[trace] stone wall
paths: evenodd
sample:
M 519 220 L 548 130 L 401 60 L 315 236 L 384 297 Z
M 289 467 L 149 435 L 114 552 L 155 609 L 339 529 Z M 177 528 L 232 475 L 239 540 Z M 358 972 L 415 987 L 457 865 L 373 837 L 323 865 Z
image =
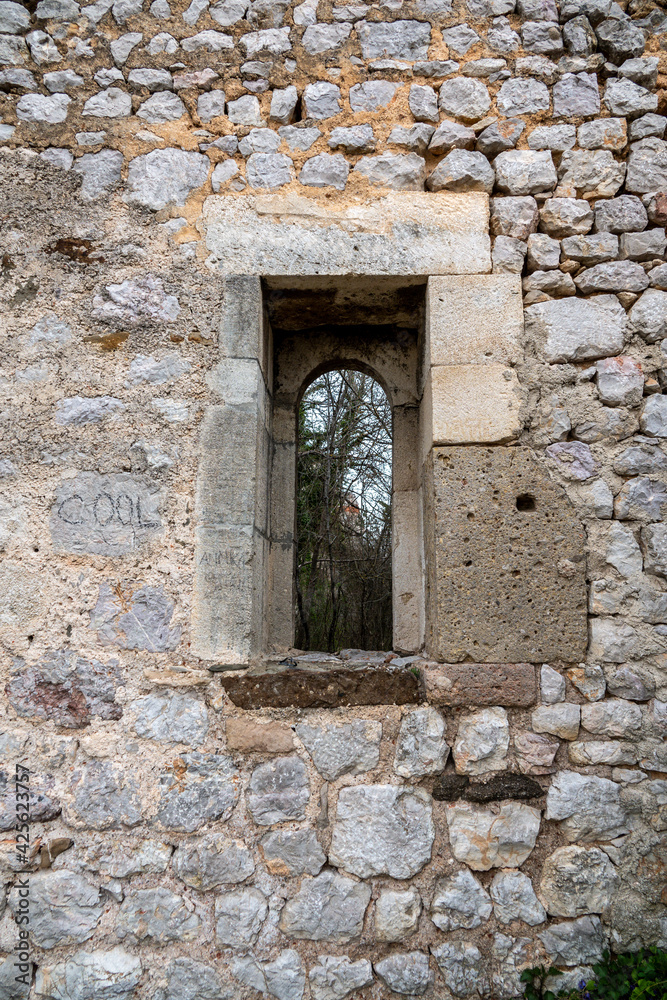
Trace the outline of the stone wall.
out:
M 514 998 L 522 968 L 549 960 L 576 983 L 603 951 L 667 944 L 667 753 L 667 449 L 667 348 L 665 14 L 649 0 L 517 0 L 422 0 L 338 6 L 265 0 L 126 0 L 10 2 L 0 1 L 0 283 L 1 309 L 0 605 L 0 1000 L 69 998 L 333 1000 L 401 996 Z M 241 545 L 194 556 L 202 530 L 253 532 L 260 522 L 261 384 L 238 377 L 252 359 L 270 387 L 268 341 L 242 339 L 265 320 L 243 309 L 229 326 L 229 275 L 417 275 L 429 280 L 431 366 L 419 376 L 433 418 L 423 430 L 430 657 L 346 652 L 339 657 L 293 654 L 295 668 L 211 673 L 217 659 L 202 648 L 198 580 L 240 588 L 252 560 Z M 17 762 L 31 768 L 31 846 L 24 865 L 15 844 Z M 30 987 L 15 981 L 18 943 L 26 877 L 30 896 Z M 517 610 L 507 628 L 533 603 L 526 646 L 493 618 L 495 593 Z M 263 629 L 262 604 L 239 605 L 234 629 Z M 491 292 L 523 281 L 524 315 Z M 228 498 L 206 509 L 208 485 Z M 470 323 L 450 323 L 453 308 L 469 311 Z M 233 437 L 245 413 L 254 432 Z M 477 591 L 488 619 L 473 621 Z M 582 631 L 587 586 L 589 642 Z

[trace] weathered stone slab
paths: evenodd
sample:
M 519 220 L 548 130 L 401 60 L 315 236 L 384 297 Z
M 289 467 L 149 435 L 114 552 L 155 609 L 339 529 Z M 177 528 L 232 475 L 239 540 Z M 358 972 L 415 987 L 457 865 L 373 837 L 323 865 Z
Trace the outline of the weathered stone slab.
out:
M 228 748 L 247 752 L 266 752 L 270 753 L 289 752 L 294 748 L 294 735 L 290 726 L 284 723 L 276 722 L 260 722 L 250 718 L 227 718 L 225 728 Z
M 87 997 L 100 996 L 112 996 L 117 1000 L 127 1000 L 136 995 L 136 989 L 142 974 L 141 960 L 118 946 L 108 951 L 80 951 L 51 966 L 41 965 L 36 973 L 35 988 L 37 997 L 67 996 L 71 1000 L 83 1000 Z M 5 994 L 10 1000 L 29 995 L 17 991 Z
M 267 706 L 289 708 L 325 707 L 388 704 L 408 704 L 420 702 L 419 679 L 409 670 L 395 670 L 373 669 L 353 670 L 333 669 L 325 671 L 287 669 L 281 672 L 248 673 L 243 675 L 221 674 L 220 680 L 232 702 L 239 708 L 252 709 Z
M 48 651 L 36 665 L 26 666 L 24 660 L 16 660 L 5 692 L 12 707 L 21 716 L 48 719 L 65 728 L 80 728 L 89 724 L 92 717 L 115 720 L 122 716 L 122 707 L 115 701 L 116 689 L 123 679 L 116 661 L 104 664 L 96 660 L 87 660 L 68 650 Z
M 536 703 L 537 697 L 537 687 L 535 669 L 532 663 L 484 664 L 472 663 L 452 664 L 428 664 L 422 671 L 425 683 L 428 702 L 452 707 L 481 706 L 528 707 Z
M 210 264 L 228 273 L 272 275 L 353 274 L 413 274 L 482 273 L 490 270 L 490 243 L 488 233 L 488 198 L 484 193 L 458 194 L 446 193 L 402 192 L 386 194 L 370 202 L 358 202 L 338 208 L 323 198 L 307 198 L 293 193 L 261 196 L 244 196 L 231 199 L 213 195 L 204 202 L 204 221 Z
M 84 471 L 71 480 L 64 480 L 56 491 L 56 499 L 51 511 L 50 530 L 55 550 L 60 551 L 117 556 L 132 552 L 160 531 L 162 524 L 158 508 L 160 496 L 156 488 L 133 476 L 123 473 L 104 476 Z
M 231 758 L 221 754 L 207 754 L 193 752 L 179 756 L 177 766 L 167 767 L 159 779 L 160 798 L 157 815 L 157 820 L 163 828 L 185 831 L 190 834 L 206 822 L 217 819 L 226 820 L 230 815 L 238 800 L 240 792 L 238 772 Z
M 427 650 L 434 659 L 452 662 L 468 658 L 483 662 L 546 662 L 560 659 L 571 662 L 583 661 L 587 643 L 586 594 L 583 528 L 562 488 L 551 481 L 527 448 L 468 448 L 435 448 L 431 460 L 432 498 L 435 536 L 433 550 L 427 554 L 428 569 Z
M 513 274 L 486 274 L 431 277 L 428 284 L 427 299 L 427 322 L 430 345 L 431 363 L 435 365 L 510 363 L 520 360 L 523 325 L 521 278 Z
M 520 418 L 522 396 L 515 370 L 502 364 L 489 364 L 482 367 L 478 364 L 435 365 L 431 370 L 432 422 L 432 443 L 438 445 L 503 443 L 516 439 L 521 432 L 523 425 Z

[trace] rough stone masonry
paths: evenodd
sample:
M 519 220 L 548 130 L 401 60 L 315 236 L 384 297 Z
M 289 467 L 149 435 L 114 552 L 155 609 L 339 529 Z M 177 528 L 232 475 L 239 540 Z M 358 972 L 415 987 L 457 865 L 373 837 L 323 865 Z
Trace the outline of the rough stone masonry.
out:
M 0 0 L 0 281 L 2 341 L 0 419 L 0 1000 L 257 1000 L 518 997 L 522 968 L 547 961 L 564 970 L 556 988 L 576 983 L 603 953 L 667 944 L 667 241 L 667 14 L 652 0 L 351 0 L 191 0 Z M 277 354 L 271 324 L 299 296 L 312 348 L 312 368 L 326 360 L 316 327 L 342 319 L 409 331 L 375 359 L 360 336 L 347 357 L 383 375 L 394 409 L 394 652 L 291 653 L 295 666 L 279 666 L 290 646 L 289 485 L 294 438 L 284 379 L 306 361 Z M 31 851 L 27 867 L 16 861 L 15 763 L 31 768 Z M 16 982 L 14 964 L 25 870 L 30 880 L 30 983 Z

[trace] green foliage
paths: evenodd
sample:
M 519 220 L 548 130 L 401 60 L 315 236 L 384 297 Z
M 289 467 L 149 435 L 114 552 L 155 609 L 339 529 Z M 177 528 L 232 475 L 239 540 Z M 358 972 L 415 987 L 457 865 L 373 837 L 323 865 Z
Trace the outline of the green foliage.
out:
M 651 1000 L 664 1000 L 667 995 L 667 952 L 654 947 L 631 954 L 626 954 L 611 958 L 608 952 L 605 952 L 602 963 L 593 967 L 597 982 L 597 991 L 593 996 L 611 1000 L 639 1000 L 639 998 L 651 998 Z
M 528 1000 L 556 1000 L 556 995 L 550 990 L 546 989 L 545 984 L 548 977 L 558 976 L 562 975 L 561 971 L 554 967 L 537 966 L 532 968 L 524 970 L 521 975 L 521 981 L 527 983 L 524 997 Z
M 569 991 L 560 990 L 556 993 L 546 988 L 546 978 L 563 975 L 558 969 L 539 966 L 524 970 L 520 980 L 526 983 L 525 1000 L 667 1000 L 667 952 L 654 946 L 635 953 L 610 957 L 609 951 L 604 953 L 602 962 L 593 966 L 594 978 L 586 982 L 580 982 L 577 988 Z

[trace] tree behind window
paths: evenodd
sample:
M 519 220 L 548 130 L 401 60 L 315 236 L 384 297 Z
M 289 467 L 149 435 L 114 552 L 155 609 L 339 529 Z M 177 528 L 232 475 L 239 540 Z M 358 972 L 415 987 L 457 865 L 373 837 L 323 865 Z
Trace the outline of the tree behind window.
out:
M 369 375 L 355 371 L 334 371 L 318 377 L 306 391 L 299 409 L 299 426 L 297 508 L 297 615 L 296 646 L 303 649 L 335 651 L 341 648 L 390 649 L 392 640 L 391 572 L 391 408 L 382 387 Z

